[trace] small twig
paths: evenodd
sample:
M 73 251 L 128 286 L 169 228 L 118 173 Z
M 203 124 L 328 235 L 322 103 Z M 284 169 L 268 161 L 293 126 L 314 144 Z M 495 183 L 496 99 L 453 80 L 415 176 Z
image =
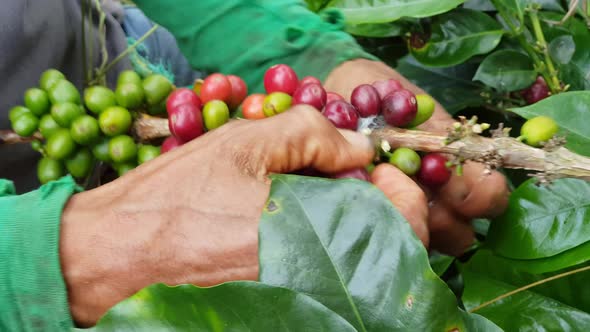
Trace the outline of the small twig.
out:
M 576 154 L 563 147 L 559 147 L 549 151 L 529 146 L 510 137 L 502 137 L 488 138 L 477 135 L 470 135 L 447 144 L 448 135 L 415 130 L 408 130 L 388 127 L 381 129 L 373 130 L 371 134 L 372 139 L 379 145 L 383 141 L 387 141 L 392 148 L 405 147 L 424 152 L 439 152 L 454 155 L 464 160 L 484 161 L 488 160 L 492 163 L 499 164 L 504 168 L 521 169 L 543 172 L 553 179 L 568 177 L 590 180 L 590 158 Z M 144 115 L 135 121 L 134 128 L 135 135 L 143 140 L 150 140 L 170 136 L 167 119 L 152 117 Z
M 501 295 L 489 301 L 483 303 L 476 307 L 468 311 L 472 313 L 492 304 L 503 299 L 534 287 L 548 282 L 585 271 L 590 270 L 590 265 L 585 267 L 580 268 L 570 271 L 566 272 L 550 277 L 546 278 L 511 291 L 507 293 Z
M 529 15 L 533 29 L 534 35 L 537 40 L 537 44 L 540 50 L 544 57 L 544 63 L 548 72 L 548 77 L 544 77 L 552 93 L 557 93 L 561 91 L 561 88 L 559 79 L 557 76 L 557 70 L 556 70 L 548 50 L 548 45 L 545 39 L 543 31 L 541 27 L 540 20 L 537 13 L 537 9 L 530 9 Z
M 29 137 L 22 137 L 18 135 L 14 132 L 10 130 L 0 130 L 0 147 L 3 145 L 20 144 L 25 143 L 29 143 L 35 140 L 39 140 L 43 139 L 42 135 L 37 132 L 33 136 Z
M 107 65 L 103 68 L 98 71 L 95 79 L 92 83 L 96 84 L 98 80 L 102 78 L 110 69 L 120 61 L 127 56 L 142 43 L 152 34 L 160 27 L 156 24 L 142 36 L 133 44 L 129 46 L 126 50 L 121 53 Z
M 98 28 L 99 38 L 101 49 L 101 64 L 97 72 L 102 72 L 108 63 L 108 52 L 106 44 L 106 24 L 105 26 L 106 15 L 99 0 L 95 0 L 95 4 L 99 13 L 99 24 Z M 97 79 L 101 79 L 103 77 L 97 77 Z

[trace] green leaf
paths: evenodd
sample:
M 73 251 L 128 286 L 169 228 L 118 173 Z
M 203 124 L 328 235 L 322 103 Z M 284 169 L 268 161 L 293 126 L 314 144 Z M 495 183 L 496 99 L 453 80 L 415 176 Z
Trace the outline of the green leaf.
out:
M 427 67 L 418 63 L 413 57 L 409 56 L 400 60 L 396 69 L 399 72 L 412 82 L 426 91 L 442 104 L 449 113 L 454 114 L 463 109 L 469 107 L 476 107 L 485 104 L 485 100 L 480 95 L 483 90 L 483 86 L 472 81 L 471 79 L 478 66 L 467 63 L 452 67 L 444 68 L 437 68 Z
M 508 109 L 513 112 L 527 119 L 541 115 L 549 116 L 555 120 L 560 128 L 559 135 L 565 136 L 567 140 L 566 147 L 575 152 L 583 155 L 590 156 L 590 125 L 590 91 L 575 91 L 571 92 L 561 93 L 542 100 L 534 104 L 525 107 Z
M 487 244 L 498 254 L 507 258 L 522 259 L 533 259 L 553 256 L 590 241 L 590 188 L 590 182 L 576 179 L 559 179 L 548 185 L 538 186 L 532 178 L 520 186 L 511 194 L 508 208 L 503 215 L 492 222 L 488 235 Z
M 565 25 L 553 25 L 544 20 L 559 21 L 563 16 L 562 14 L 542 12 L 540 16 L 543 18 L 542 23 L 542 28 L 550 45 L 550 52 L 554 55 L 562 52 L 566 54 L 572 52 L 572 46 L 570 42 L 563 43 L 559 43 L 563 37 L 571 37 L 573 40 L 573 53 L 569 62 L 565 63 L 558 63 L 558 69 L 561 79 L 567 84 L 571 85 L 570 90 L 586 90 L 590 89 L 590 48 L 581 45 L 590 45 L 590 31 L 582 20 L 572 17 L 566 21 Z M 563 48 L 558 50 L 554 49 L 559 45 Z
M 330 7 L 335 7 L 340 9 L 346 17 L 347 22 L 352 24 L 369 23 L 383 23 L 395 21 L 403 17 L 410 17 L 419 18 L 431 16 L 446 12 L 461 4 L 466 0 L 364 0 L 333 0 L 327 5 Z
M 510 296 L 478 310 L 477 313 L 491 320 L 507 331 L 533 331 L 537 332 L 550 331 L 585 331 L 590 324 L 590 314 L 572 307 L 552 298 L 542 295 L 539 290 L 538 286 Z M 496 261 L 481 261 L 475 267 L 470 261 L 462 270 L 465 286 L 462 298 L 466 309 L 470 310 L 485 302 L 519 288 L 511 279 L 498 279 L 494 270 Z M 576 285 L 578 287 L 585 287 L 587 282 Z M 568 290 L 575 296 L 576 288 Z M 480 270 L 484 263 L 488 266 L 484 270 Z M 548 284 L 545 289 L 549 289 L 552 285 Z
M 429 256 L 429 262 L 432 269 L 438 276 L 442 276 L 448 269 L 455 260 L 455 257 L 446 255 L 436 252 L 432 252 Z
M 504 31 L 499 23 L 489 16 L 482 12 L 466 9 L 459 9 L 433 18 L 431 30 L 431 36 L 426 45 L 420 48 L 409 47 L 411 52 L 417 60 L 426 65 L 430 66 L 443 67 L 450 66 L 462 63 L 475 55 L 487 53 L 494 49 L 500 42 Z
M 359 331 L 394 331 L 398 330 L 429 331 L 433 330 L 448 331 L 456 328 L 460 331 L 466 331 L 466 319 L 457 305 L 455 296 L 430 268 L 426 251 L 407 223 L 380 190 L 368 183 L 355 180 L 335 180 L 281 175 L 272 177 L 271 195 L 263 214 L 260 226 L 260 280 L 265 283 L 288 288 L 309 295 L 343 317 Z
M 539 259 L 513 259 L 502 257 L 504 259 L 511 262 L 515 266 L 517 266 L 520 271 L 532 274 L 540 274 L 562 270 L 570 267 L 579 265 L 590 261 L 590 242 L 587 242 L 574 248 L 553 256 Z
M 556 38 L 551 41 L 548 46 L 548 50 L 551 56 L 557 63 L 562 64 L 566 64 L 570 62 L 575 52 L 576 48 L 572 35 L 564 35 Z
M 531 266 L 530 262 L 546 260 L 545 259 L 533 260 L 516 260 L 504 258 L 493 254 L 491 250 L 484 249 L 477 252 L 469 261 L 466 265 L 470 271 L 499 281 L 504 282 L 516 287 L 522 287 L 547 278 L 582 266 L 572 266 L 567 269 L 563 269 L 552 271 L 548 273 L 544 272 L 540 273 L 531 272 Z M 535 286 L 534 292 L 561 302 L 568 305 L 590 313 L 590 289 L 587 285 L 587 281 L 590 276 L 590 271 L 585 271 Z
M 465 2 L 463 7 L 469 9 L 483 11 L 495 11 L 496 9 L 494 5 L 492 4 L 490 0 L 469 0 Z
M 232 282 L 209 288 L 201 288 L 190 285 L 171 287 L 161 284 L 157 284 L 146 288 L 112 308 L 91 331 L 204 331 L 255 331 L 259 332 L 290 331 L 357 331 L 342 318 L 318 302 L 303 294 L 299 294 L 289 290 L 253 282 Z
M 506 92 L 514 91 L 526 88 L 533 84 L 537 75 L 533 67 L 532 62 L 528 56 L 519 52 L 511 50 L 499 50 L 486 57 L 478 69 L 473 79 L 478 80 L 489 86 L 494 88 L 499 91 Z
M 308 7 L 311 11 L 317 12 L 324 8 L 328 3 L 331 0 L 306 0 Z
M 356 36 L 367 37 L 379 38 L 399 36 L 403 33 L 403 25 L 396 23 L 380 23 L 376 24 L 370 24 L 346 25 L 346 31 L 351 34 Z

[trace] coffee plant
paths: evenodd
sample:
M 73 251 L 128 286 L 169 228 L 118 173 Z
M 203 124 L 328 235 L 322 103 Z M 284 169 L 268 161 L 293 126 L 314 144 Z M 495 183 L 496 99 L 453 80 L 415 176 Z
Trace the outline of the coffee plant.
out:
M 101 78 L 109 64 L 88 75 L 89 87 L 80 93 L 60 72 L 49 68 L 40 78 L 39 85 L 24 92 L 24 103 L 9 111 L 13 131 L 0 131 L 3 144 L 29 142 L 41 155 L 38 177 L 43 184 L 69 174 L 88 186 L 93 175 L 117 177 L 239 117 L 256 121 L 279 114 L 300 103 L 313 106 L 338 128 L 363 131 L 373 139 L 378 153 L 373 165 L 339 174 L 275 175 L 259 229 L 260 282 L 233 281 L 214 287 L 152 285 L 112 308 L 92 330 L 281 331 L 585 331 L 590 327 L 590 287 L 585 287 L 590 268 L 590 120 L 590 1 L 524 0 L 306 0 L 311 10 L 322 13 L 337 7 L 345 16 L 345 27 L 362 46 L 429 93 L 417 96 L 392 79 L 356 87 L 349 99 L 327 90 L 316 77 L 300 77 L 286 64 L 270 66 L 263 78 L 265 93 L 249 93 L 242 78 L 215 72 L 191 87 L 176 87 L 160 74 L 143 77 L 132 71 L 121 73 L 116 86 L 110 89 Z M 409 225 L 381 192 L 367 181 L 375 164 L 388 162 L 433 191 L 447 182 L 453 172 L 461 175 L 462 163 L 472 159 L 505 173 L 512 191 L 506 213 L 494 219 L 474 219 L 477 241 L 461 258 L 426 250 Z M 458 120 L 445 134 L 432 134 L 415 129 L 432 116 L 435 105 L 432 95 Z

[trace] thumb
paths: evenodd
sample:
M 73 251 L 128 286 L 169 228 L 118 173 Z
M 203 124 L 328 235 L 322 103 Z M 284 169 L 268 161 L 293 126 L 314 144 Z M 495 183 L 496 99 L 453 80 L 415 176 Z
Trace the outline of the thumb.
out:
M 275 139 L 265 144 L 263 151 L 265 158 L 264 166 L 267 172 L 284 173 L 308 167 L 312 168 L 325 173 L 333 173 L 365 166 L 371 162 L 374 155 L 374 148 L 369 138 L 362 134 L 348 130 L 339 130 L 314 108 L 306 106 L 296 106 L 288 111 L 267 119 L 257 121 L 262 125 L 266 120 L 267 132 L 278 134 Z

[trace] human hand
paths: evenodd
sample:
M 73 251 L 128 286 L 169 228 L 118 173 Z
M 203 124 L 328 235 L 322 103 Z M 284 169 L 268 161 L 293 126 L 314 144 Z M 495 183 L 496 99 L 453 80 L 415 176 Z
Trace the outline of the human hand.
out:
M 496 216 L 504 211 L 507 205 L 509 194 L 505 179 L 500 173 L 496 172 L 486 175 L 484 165 L 478 163 L 468 162 L 464 167 L 462 176 L 454 175 L 446 185 L 435 191 L 424 190 L 428 199 L 429 209 L 427 218 L 410 218 L 409 220 L 416 233 L 424 240 L 426 236 L 421 234 L 427 228 L 429 236 L 430 248 L 454 255 L 461 255 L 474 242 L 474 233 L 470 223 L 471 218 Z M 343 63 L 331 72 L 325 83 L 326 90 L 336 92 L 348 99 L 353 89 L 360 84 L 369 84 L 376 81 L 390 79 L 396 79 L 407 89 L 417 94 L 425 92 L 410 82 L 394 70 L 380 62 L 359 59 Z M 429 131 L 445 133 L 447 129 L 454 121 L 438 102 L 433 116 L 418 128 Z M 388 185 L 387 176 L 380 177 L 382 173 L 378 173 L 380 180 L 380 188 L 386 193 L 390 191 L 395 192 L 396 188 L 393 181 Z M 421 220 L 427 220 L 426 224 L 416 224 Z M 407 202 L 398 200 L 397 205 L 404 204 Z
M 117 180 L 93 190 L 74 195 L 67 204 L 62 217 L 60 252 L 63 273 L 68 289 L 70 306 L 73 317 L 82 326 L 92 325 L 112 306 L 150 284 L 162 282 L 172 285 L 189 283 L 201 286 L 209 286 L 232 280 L 258 280 L 258 223 L 270 190 L 269 173 L 288 173 L 308 166 L 328 174 L 365 166 L 372 161 L 374 149 L 369 139 L 361 134 L 350 131 L 339 131 L 315 109 L 305 106 L 298 106 L 275 117 L 255 121 L 239 120 L 231 122 L 205 135 L 138 167 Z M 424 225 L 427 211 L 426 198 L 418 186 L 394 167 L 379 166 L 372 175 L 373 182 L 379 186 L 413 225 Z M 426 242 L 427 234 L 424 229 L 417 231 Z

